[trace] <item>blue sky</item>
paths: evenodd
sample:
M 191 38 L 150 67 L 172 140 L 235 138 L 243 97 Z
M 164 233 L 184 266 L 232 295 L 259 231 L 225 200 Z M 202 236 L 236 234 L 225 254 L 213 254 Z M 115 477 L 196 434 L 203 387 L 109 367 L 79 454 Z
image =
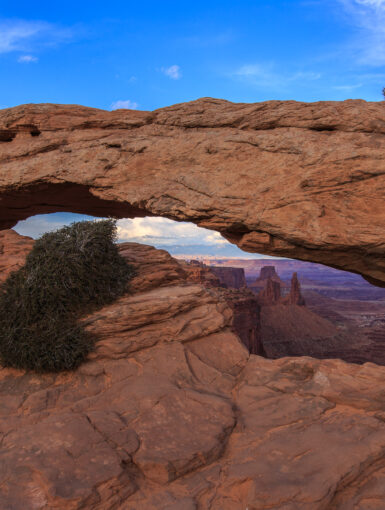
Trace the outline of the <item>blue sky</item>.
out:
M 74 103 L 106 109 L 124 107 L 150 110 L 204 96 L 218 97 L 237 102 L 254 102 L 272 99 L 293 99 L 301 101 L 334 100 L 361 98 L 371 101 L 381 101 L 381 91 L 385 84 L 385 0 L 325 0 L 199 1 L 95 1 L 53 1 L 2 3 L 0 19 L 0 109 L 30 102 Z M 56 215 L 50 222 L 73 217 Z

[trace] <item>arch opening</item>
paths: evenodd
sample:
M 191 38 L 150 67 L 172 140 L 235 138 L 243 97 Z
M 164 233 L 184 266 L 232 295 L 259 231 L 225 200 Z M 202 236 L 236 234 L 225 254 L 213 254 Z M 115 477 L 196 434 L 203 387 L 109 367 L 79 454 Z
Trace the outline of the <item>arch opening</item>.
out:
M 105 185 L 99 197 L 98 190 L 95 186 L 65 182 L 39 182 L 32 185 L 0 192 L 0 230 L 12 228 L 20 221 L 39 214 L 47 214 L 57 212 L 68 212 L 99 217 L 113 216 L 117 218 L 154 217 L 159 216 L 177 221 L 189 221 L 200 227 L 219 232 L 228 241 L 248 253 L 260 253 L 270 256 L 290 258 L 323 264 L 334 268 L 359 274 L 374 286 L 385 287 L 385 267 L 383 257 L 362 249 L 350 249 L 335 247 L 320 251 L 310 244 L 290 242 L 276 235 L 257 230 L 252 230 L 241 222 L 229 222 L 225 224 L 212 218 L 211 212 L 197 214 L 196 212 L 186 213 L 171 196 L 164 195 L 153 199 L 155 207 L 151 200 L 132 200 L 132 203 L 124 199 L 116 199 L 115 194 L 109 200 Z
M 218 293 L 220 299 L 225 299 L 233 310 L 233 328 L 250 352 L 274 359 L 286 356 L 310 356 L 323 359 L 330 358 L 339 358 L 349 362 L 362 363 L 368 361 L 385 365 L 385 289 L 373 286 L 358 275 L 316 264 L 288 258 L 271 257 L 243 252 L 234 245 L 229 243 L 216 232 L 200 228 L 191 223 L 177 222 L 161 217 L 144 217 L 118 220 L 119 242 L 136 242 L 153 245 L 159 249 L 164 249 L 177 259 L 186 272 L 186 280 L 203 285 Z M 36 237 L 43 233 L 74 221 L 93 217 L 68 213 L 57 213 L 41 216 L 35 216 L 17 224 L 15 230 L 21 234 Z

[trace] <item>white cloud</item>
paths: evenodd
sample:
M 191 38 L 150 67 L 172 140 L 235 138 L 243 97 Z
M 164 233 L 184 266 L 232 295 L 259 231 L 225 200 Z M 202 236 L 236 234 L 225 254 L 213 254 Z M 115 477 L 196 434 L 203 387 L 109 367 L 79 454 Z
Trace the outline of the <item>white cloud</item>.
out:
M 177 80 L 181 78 L 182 77 L 181 70 L 180 66 L 176 65 L 172 65 L 172 66 L 165 68 L 163 68 L 161 69 L 164 74 L 172 79 Z
M 175 255 L 185 254 L 190 258 L 195 258 L 199 255 L 213 257 L 259 258 L 263 256 L 253 253 L 245 253 L 224 239 L 218 232 L 207 230 L 185 222 L 176 222 L 162 217 L 148 217 L 144 218 L 126 219 L 118 220 L 118 242 L 128 241 L 149 244 L 164 249 Z M 13 229 L 20 234 L 36 238 L 47 232 L 55 230 L 76 221 L 96 219 L 89 216 L 69 213 L 54 213 L 34 216 L 19 222 Z
M 354 0 L 359 4 L 369 6 L 373 6 L 379 8 L 385 6 L 385 0 Z
M 71 38 L 72 34 L 71 30 L 62 28 L 53 24 L 48 23 L 41 21 L 17 20 L 0 19 L 0 53 L 7 53 L 17 51 L 28 51 L 45 46 L 50 46 L 67 40 Z
M 32 55 L 23 55 L 19 57 L 18 60 L 19 63 L 34 63 L 38 62 L 38 58 Z
M 362 65 L 381 66 L 385 65 L 385 0 L 338 0 L 343 7 L 347 22 L 355 27 L 357 31 L 356 35 L 349 43 L 347 50 L 349 57 L 355 60 L 358 64 Z
M 130 100 L 118 100 L 114 102 L 113 102 L 110 107 L 111 110 L 124 109 L 137 109 L 139 105 L 137 103 Z
M 272 63 L 266 64 L 252 63 L 254 64 L 247 64 L 242 66 L 232 73 L 232 77 L 238 78 L 254 85 L 281 89 L 288 83 L 308 81 L 314 81 L 321 78 L 321 74 L 317 72 L 308 72 L 300 71 L 292 73 L 283 73 L 275 71 L 274 65 Z
M 147 217 L 145 218 L 123 219 L 117 221 L 118 231 L 118 236 L 120 241 L 130 241 L 166 247 L 171 247 L 177 244 L 180 246 L 191 246 L 196 245 L 213 246 L 217 246 L 229 243 L 219 233 L 198 227 L 192 223 L 182 222 L 177 222 L 166 218 L 156 217 Z
M 332 88 L 336 90 L 347 92 L 354 90 L 363 86 L 363 84 L 359 83 L 361 84 L 351 85 L 345 85 L 333 86 Z

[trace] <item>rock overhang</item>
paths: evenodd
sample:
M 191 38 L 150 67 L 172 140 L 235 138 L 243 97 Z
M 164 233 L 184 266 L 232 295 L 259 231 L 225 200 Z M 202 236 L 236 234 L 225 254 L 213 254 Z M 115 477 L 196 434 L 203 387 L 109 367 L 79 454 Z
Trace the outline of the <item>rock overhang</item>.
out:
M 385 222 L 385 104 L 355 100 L 336 102 L 300 103 L 293 101 L 272 101 L 250 104 L 236 104 L 212 98 L 202 99 L 149 112 L 121 110 L 111 112 L 74 105 L 24 105 L 0 111 L 0 228 L 10 228 L 19 220 L 43 212 L 68 211 L 101 216 L 112 215 L 117 217 L 162 216 L 179 221 L 190 221 L 202 227 L 219 231 L 224 237 L 244 250 L 311 261 L 358 273 L 373 283 L 385 286 L 384 230 Z

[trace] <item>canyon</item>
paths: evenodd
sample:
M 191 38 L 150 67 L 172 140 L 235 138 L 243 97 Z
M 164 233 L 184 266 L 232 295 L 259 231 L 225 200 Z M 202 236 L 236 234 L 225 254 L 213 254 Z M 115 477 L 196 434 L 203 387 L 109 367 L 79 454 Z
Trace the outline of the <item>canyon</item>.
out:
M 285 355 L 310 355 L 322 359 L 337 358 L 356 363 L 372 362 L 385 365 L 384 343 L 385 339 L 385 290 L 369 284 L 357 275 L 306 262 L 283 259 L 214 259 L 204 261 L 217 267 L 232 267 L 244 269 L 248 287 L 257 295 L 261 309 L 261 337 L 265 354 L 270 358 L 278 358 Z M 294 304 L 307 305 L 305 308 L 281 306 L 289 303 Z M 296 274 L 294 289 L 290 284 L 292 277 Z

